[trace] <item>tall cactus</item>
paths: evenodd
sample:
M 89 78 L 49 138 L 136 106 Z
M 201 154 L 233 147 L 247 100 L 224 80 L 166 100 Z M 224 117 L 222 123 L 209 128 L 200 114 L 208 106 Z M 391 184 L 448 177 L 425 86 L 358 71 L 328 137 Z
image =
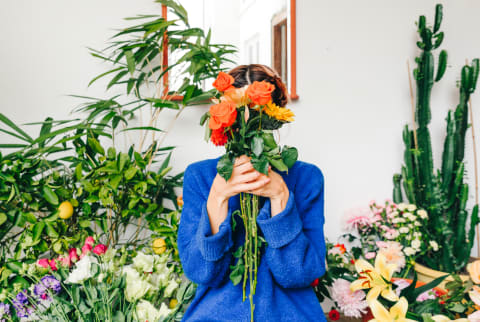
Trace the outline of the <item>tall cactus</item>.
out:
M 434 73 L 434 58 L 432 52 L 442 44 L 444 33 L 439 31 L 442 20 L 442 4 L 437 4 L 434 25 L 429 27 L 424 16 L 420 16 L 418 23 L 418 33 L 421 39 L 416 44 L 422 51 L 416 59 L 417 66 L 413 73 L 416 83 L 416 104 L 415 119 L 417 127 L 416 134 L 406 126 L 403 132 L 403 140 L 405 144 L 404 163 L 401 174 L 394 175 L 394 202 L 403 202 L 402 187 L 408 201 L 429 211 L 431 217 L 428 228 L 430 234 L 441 246 L 440 251 L 430 253 L 421 260 L 430 267 L 449 272 L 459 271 L 466 266 L 474 240 L 475 227 L 478 222 L 478 204 L 473 207 L 468 232 L 466 226 L 468 215 L 466 205 L 468 198 L 468 186 L 464 181 L 465 170 L 464 165 L 465 138 L 468 127 L 468 102 L 475 89 L 479 72 L 479 59 L 474 59 L 471 65 L 466 65 L 462 68 L 461 79 L 459 86 L 460 101 L 455 110 L 447 113 L 447 131 L 444 144 L 441 170 L 434 171 L 429 125 L 431 118 L 430 98 L 434 82 L 440 81 L 446 70 L 447 53 L 444 49 L 439 53 L 436 73 Z M 414 135 L 416 135 L 418 144 L 414 144 Z

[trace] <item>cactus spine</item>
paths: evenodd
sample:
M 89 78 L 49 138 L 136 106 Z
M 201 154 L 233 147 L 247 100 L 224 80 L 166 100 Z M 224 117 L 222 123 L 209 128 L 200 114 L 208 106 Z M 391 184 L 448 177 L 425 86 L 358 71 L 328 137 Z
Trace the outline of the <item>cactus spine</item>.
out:
M 445 33 L 439 31 L 442 20 L 442 4 L 437 4 L 434 26 L 428 28 L 425 16 L 420 16 L 418 23 L 418 33 L 421 40 L 416 43 L 422 52 L 416 59 L 417 66 L 413 73 L 416 84 L 416 107 L 415 116 L 418 147 L 413 144 L 413 131 L 406 125 L 403 132 L 403 140 L 405 145 L 404 162 L 401 174 L 394 175 L 394 201 L 398 203 L 403 201 L 402 188 L 408 201 L 428 211 L 430 215 L 428 230 L 432 238 L 438 242 L 441 247 L 439 251 L 430 253 L 421 259 L 427 266 L 447 272 L 455 272 L 464 268 L 468 261 L 473 244 L 475 227 L 478 222 L 478 205 L 474 206 L 471 215 L 470 228 L 466 227 L 468 215 L 466 207 L 468 196 L 468 185 L 464 183 L 465 175 L 464 163 L 465 137 L 468 126 L 468 102 L 475 89 L 479 72 L 479 59 L 474 59 L 471 65 L 465 65 L 462 69 L 459 87 L 460 99 L 455 111 L 449 111 L 446 119 L 447 125 L 441 168 L 435 172 L 433 162 L 429 125 L 431 118 L 430 97 L 434 82 L 440 81 L 446 70 L 447 52 L 443 49 L 438 56 L 438 66 L 435 74 L 433 51 L 440 47 Z

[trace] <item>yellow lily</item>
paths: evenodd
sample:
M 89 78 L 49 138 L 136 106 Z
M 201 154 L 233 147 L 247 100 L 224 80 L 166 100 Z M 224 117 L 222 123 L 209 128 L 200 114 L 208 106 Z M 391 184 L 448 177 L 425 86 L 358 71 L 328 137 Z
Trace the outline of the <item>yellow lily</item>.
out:
M 375 260 L 375 267 L 363 259 L 358 259 L 355 263 L 355 267 L 359 275 L 359 279 L 351 283 L 350 288 L 352 292 L 362 289 L 370 289 L 366 298 L 367 302 L 374 300 L 381 294 L 384 298 L 394 302 L 398 301 L 398 297 L 392 288 L 390 281 L 393 273 L 396 269 L 396 264 L 387 264 L 385 256 L 382 254 L 378 254 Z
M 414 322 L 414 320 L 408 319 L 407 320 L 406 315 L 408 308 L 408 302 L 403 296 L 395 305 L 391 307 L 389 311 L 377 300 L 375 299 L 369 302 L 370 308 L 375 319 L 370 320 L 370 322 Z

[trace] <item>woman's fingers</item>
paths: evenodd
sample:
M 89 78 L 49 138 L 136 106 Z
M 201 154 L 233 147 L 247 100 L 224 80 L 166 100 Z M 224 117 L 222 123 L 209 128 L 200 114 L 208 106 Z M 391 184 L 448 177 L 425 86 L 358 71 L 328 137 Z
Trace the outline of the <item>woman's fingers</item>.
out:
M 236 190 L 239 192 L 250 192 L 258 189 L 262 187 L 267 184 L 270 180 L 270 178 L 266 177 L 268 178 L 263 178 L 250 183 L 246 183 L 240 184 L 236 186 Z
M 245 163 L 243 163 L 235 167 L 234 168 L 233 172 L 236 174 L 243 174 L 250 171 L 254 169 L 252 163 L 251 165 L 250 160 L 249 160 Z
M 246 156 L 247 155 L 243 155 L 241 156 L 236 158 L 234 162 L 234 167 L 239 166 L 245 163 L 250 161 L 250 157 Z
M 235 176 L 234 181 L 235 184 L 248 183 L 256 179 L 262 174 L 257 171 L 254 170 L 240 175 Z

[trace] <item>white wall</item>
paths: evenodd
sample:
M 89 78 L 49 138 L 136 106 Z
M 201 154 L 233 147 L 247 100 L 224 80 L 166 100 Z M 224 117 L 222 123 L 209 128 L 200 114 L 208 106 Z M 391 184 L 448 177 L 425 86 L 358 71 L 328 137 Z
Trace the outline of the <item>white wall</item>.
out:
M 340 219 L 346 209 L 367 203 L 372 199 L 382 200 L 391 196 L 393 174 L 400 169 L 403 148 L 401 133 L 403 125 L 411 120 L 408 82 L 405 62 L 408 57 L 412 65 L 418 51 L 415 47 L 416 35 L 415 22 L 419 14 L 426 14 L 431 23 L 436 1 L 339 0 L 335 1 L 297 0 L 297 76 L 299 100 L 290 106 L 296 114 L 296 122 L 281 132 L 282 143 L 298 146 L 301 159 L 317 164 L 326 176 L 326 235 L 332 239 L 341 234 Z M 79 101 L 66 96 L 72 94 L 106 97 L 102 82 L 87 89 L 88 81 L 109 67 L 89 56 L 86 47 L 103 48 L 115 29 L 126 25 L 122 18 L 138 14 L 160 13 L 159 5 L 150 0 L 86 0 L 79 2 L 60 0 L 5 0 L 0 14 L 0 29 L 2 33 L 0 87 L 0 111 L 19 123 L 41 120 L 50 115 L 58 119 L 69 117 L 68 113 Z M 472 0 L 444 1 L 445 15 L 442 29 L 446 32 L 444 46 L 449 52 L 449 67 L 443 80 L 434 87 L 432 101 L 434 149 L 438 160 L 444 133 L 446 110 L 455 106 L 457 101 L 456 81 L 464 60 L 480 56 L 480 43 L 478 39 L 480 3 Z M 198 124 L 198 119 L 209 107 L 192 107 L 184 111 L 165 144 L 178 146 L 174 155 L 175 170 L 180 171 L 193 161 L 220 155 L 222 151 L 203 141 L 203 130 Z M 213 34 L 213 41 L 238 44 L 242 41 L 238 29 L 238 1 L 204 0 L 204 13 L 191 12 L 193 25 L 223 29 Z M 472 145 L 469 138 L 467 145 L 468 174 L 473 181 Z M 165 128 L 175 113 L 165 112 L 159 128 Z M 480 137 L 479 111 L 475 108 L 475 123 Z M 480 97 L 478 93 L 473 96 L 474 107 L 480 106 Z M 188 9 L 189 5 L 200 6 L 190 0 L 182 1 Z

